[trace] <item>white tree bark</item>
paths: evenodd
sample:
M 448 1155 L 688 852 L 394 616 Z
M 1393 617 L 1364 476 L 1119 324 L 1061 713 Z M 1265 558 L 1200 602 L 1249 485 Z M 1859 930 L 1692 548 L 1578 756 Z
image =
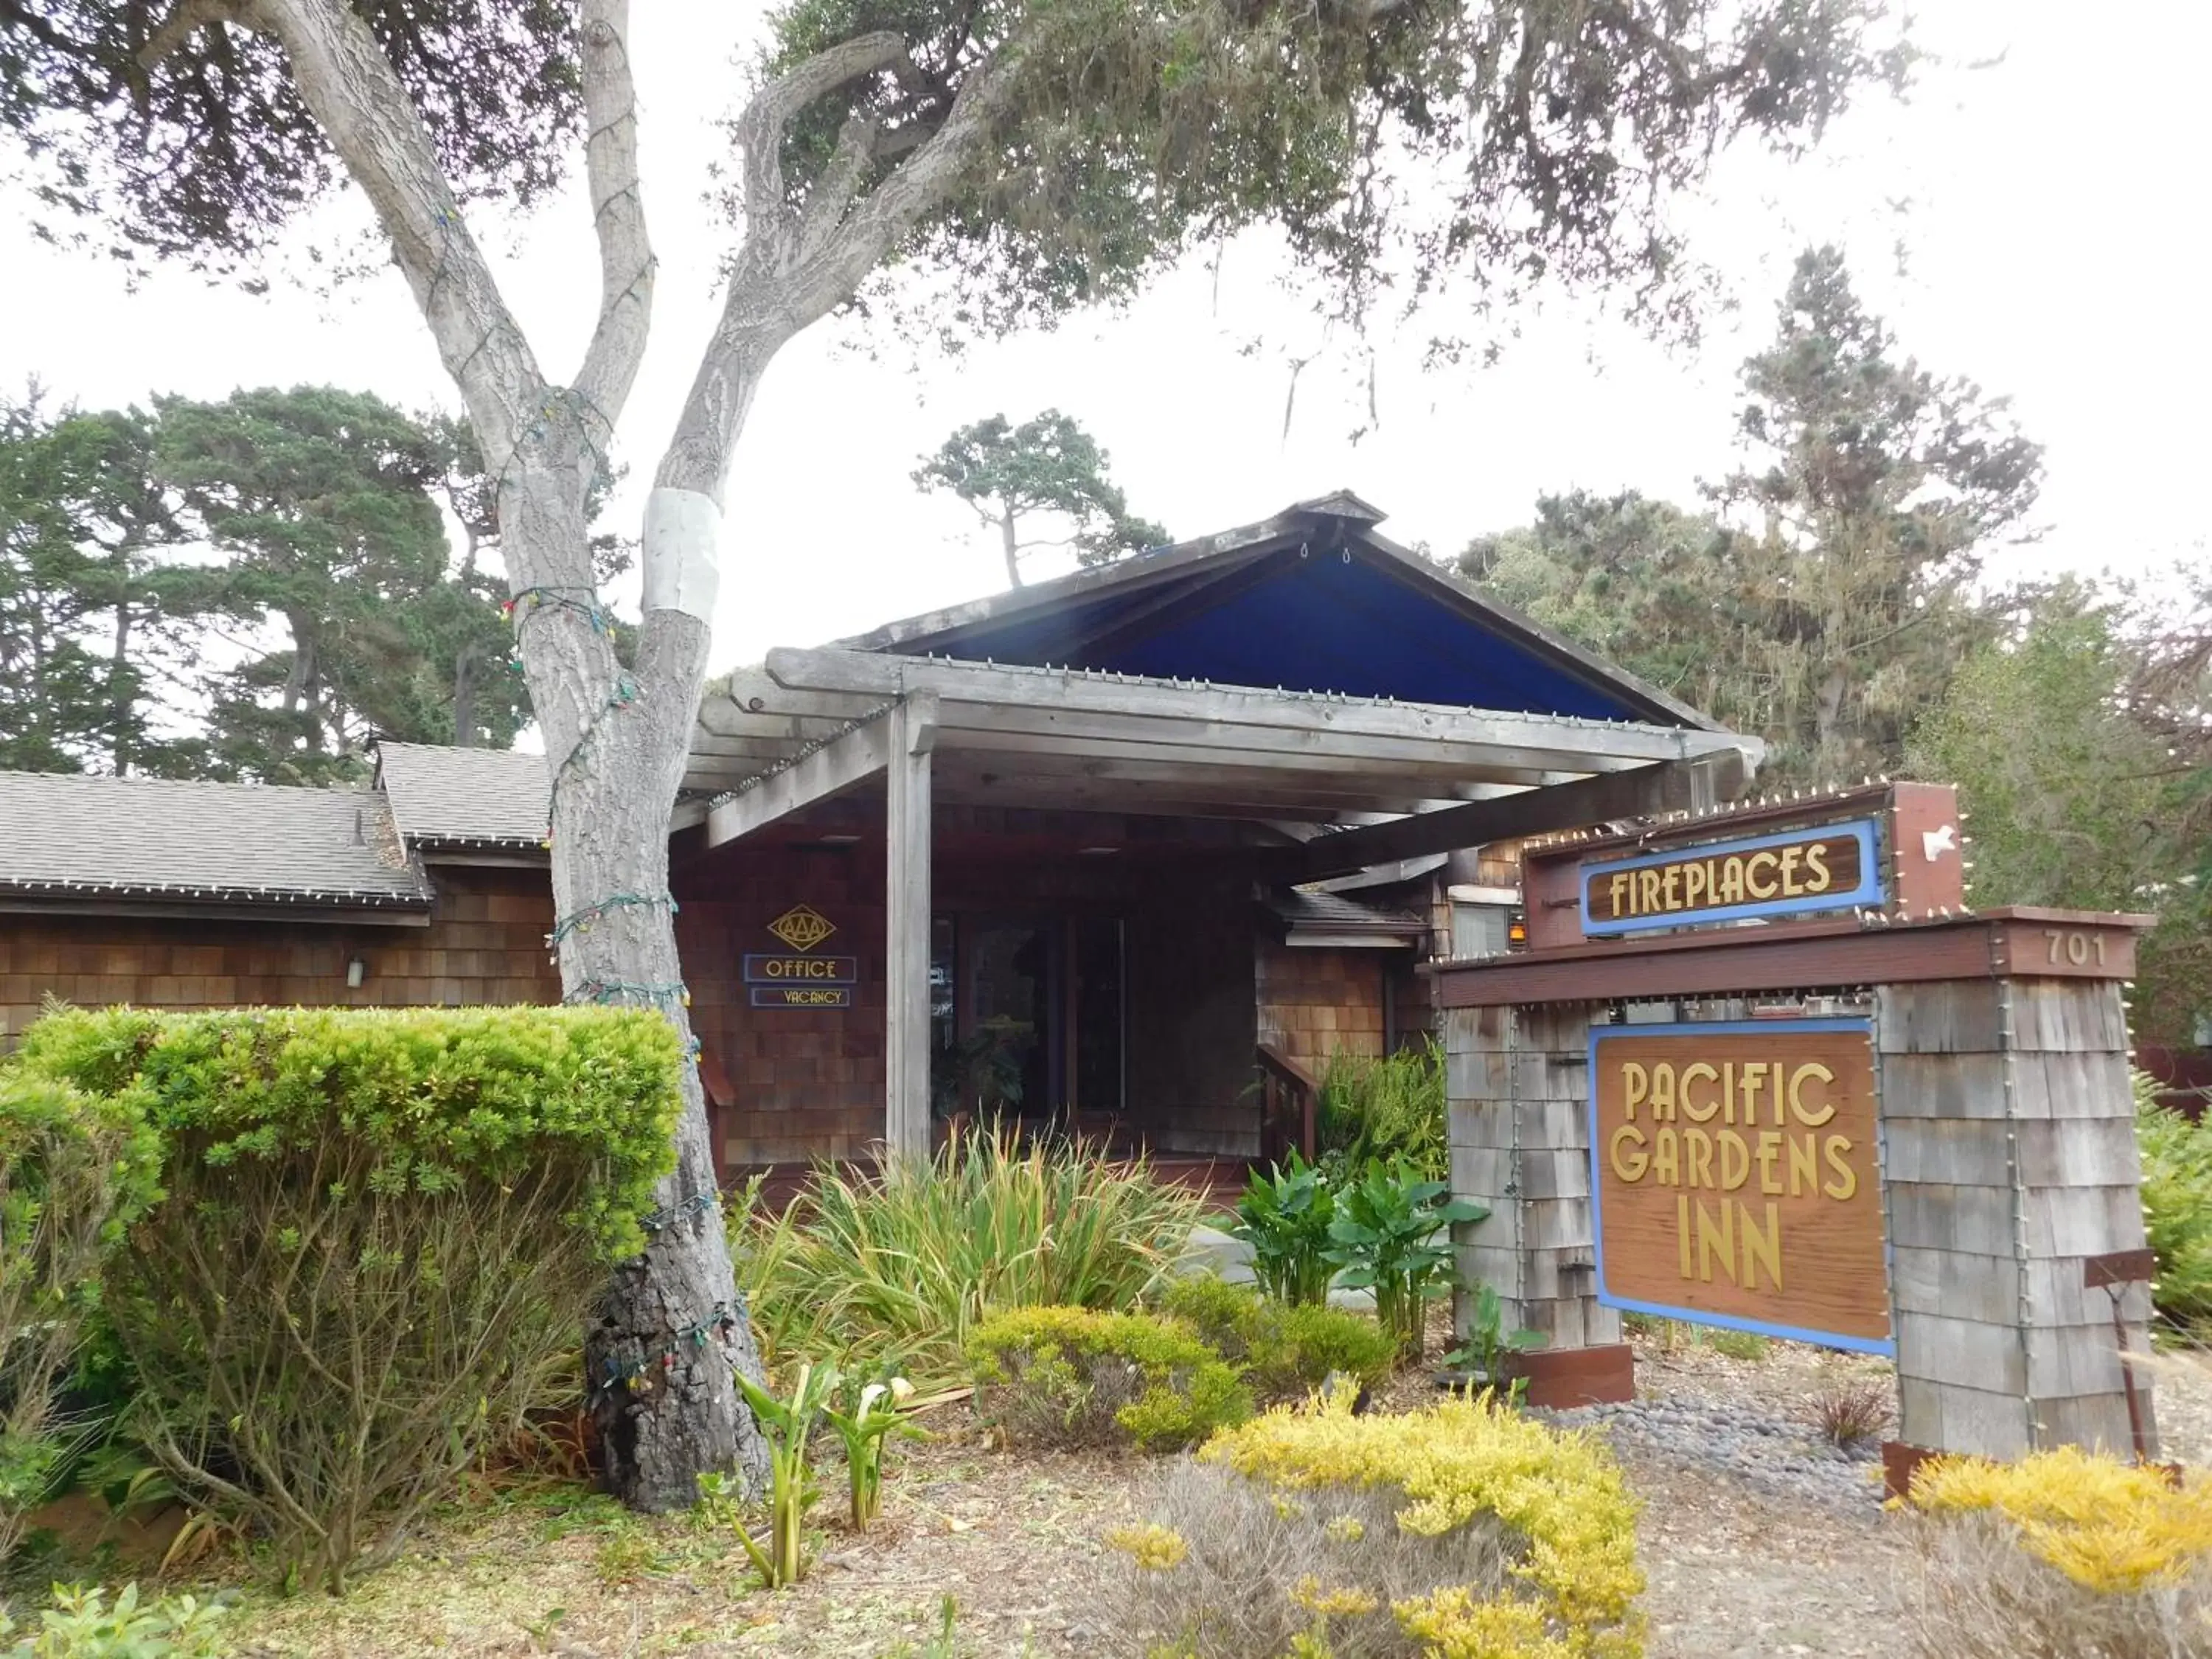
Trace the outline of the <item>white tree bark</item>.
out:
M 832 161 L 800 209 L 787 201 L 779 149 L 790 121 L 816 99 L 865 75 L 912 70 L 902 40 L 887 32 L 842 42 L 762 89 L 740 124 L 747 224 L 721 313 L 656 477 L 643 528 L 646 610 L 634 670 L 618 664 L 592 580 L 586 505 L 645 350 L 654 271 L 640 185 L 627 0 L 580 0 L 586 175 L 599 248 L 601 301 L 591 342 L 569 386 L 550 384 L 472 235 L 405 88 L 347 0 L 183 0 L 153 39 L 149 63 L 210 21 L 259 29 L 283 45 L 301 96 L 374 210 L 464 402 L 496 488 L 501 543 L 515 599 L 519 648 L 554 776 L 551 857 L 557 951 L 567 998 L 657 1006 L 690 1042 L 668 894 L 667 830 L 706 668 L 723 489 L 732 451 L 767 366 L 785 343 L 838 305 L 976 162 L 1010 84 L 1012 58 L 1002 55 L 969 72 L 943 125 L 869 191 L 878 136 L 872 122 L 848 122 Z M 696 1064 L 686 1064 L 675 1168 L 659 1194 L 665 1218 L 645 1255 L 621 1268 L 586 1338 L 586 1364 L 612 1491 L 649 1510 L 688 1505 L 699 1474 L 736 1467 L 757 1486 L 765 1472 L 765 1449 L 730 1379 L 733 1367 L 759 1372 L 749 1323 L 734 1288 Z

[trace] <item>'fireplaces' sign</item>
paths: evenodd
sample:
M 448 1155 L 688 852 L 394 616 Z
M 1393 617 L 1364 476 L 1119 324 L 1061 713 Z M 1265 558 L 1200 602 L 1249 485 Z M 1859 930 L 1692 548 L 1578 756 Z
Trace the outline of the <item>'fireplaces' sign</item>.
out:
M 1586 863 L 1579 873 L 1583 931 L 1589 935 L 1621 934 L 1698 923 L 1877 906 L 1883 902 L 1875 823 L 1866 820 L 1813 827 L 1769 836 L 1674 849 L 1630 859 Z
M 1869 1025 L 1863 1020 L 1779 1020 L 1600 1029 L 1591 1037 L 1591 1156 L 1599 1300 L 1617 1307 L 1867 1352 L 1893 1352 L 1875 1139 L 1877 1112 Z

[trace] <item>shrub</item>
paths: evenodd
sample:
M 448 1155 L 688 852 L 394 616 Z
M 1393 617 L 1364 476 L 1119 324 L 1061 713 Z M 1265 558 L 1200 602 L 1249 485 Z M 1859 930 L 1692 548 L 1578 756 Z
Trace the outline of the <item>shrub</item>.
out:
M 1146 1450 L 1170 1450 L 1194 1444 L 1218 1428 L 1244 1420 L 1252 1412 L 1251 1398 L 1234 1369 L 1182 1322 L 1142 1313 L 1103 1313 L 1079 1308 L 1040 1306 L 996 1316 L 975 1329 L 968 1346 L 981 1414 L 1016 1441 L 1045 1445 L 1092 1446 L 1131 1442 Z
M 2100 1659 L 2148 1659 L 2212 1654 L 2212 1486 L 2196 1477 L 2177 1488 L 2159 1472 L 2061 1447 L 2007 1466 L 1966 1459 L 1935 1459 L 1915 1474 L 1911 1497 L 1922 1511 L 1923 1583 L 1911 1620 L 1918 1650 L 1931 1659 L 2056 1659 L 2094 1654 Z
M 1814 1400 L 1814 1419 L 1822 1437 L 1840 1449 L 1853 1451 L 1878 1441 L 1888 1424 L 1893 1389 L 1887 1380 L 1863 1377 L 1841 1380 L 1825 1387 Z
M 1449 1197 L 1446 1182 L 1423 1177 L 1411 1164 L 1372 1162 L 1339 1190 L 1329 1226 L 1329 1259 L 1344 1269 L 1339 1278 L 1342 1285 L 1372 1289 L 1378 1322 L 1396 1338 L 1401 1352 L 1417 1361 L 1421 1356 L 1426 1304 L 1448 1294 L 1455 1274 L 1448 1229 L 1453 1224 L 1480 1221 L 1491 1212 L 1479 1203 Z
M 1130 1650 L 1196 1659 L 1272 1659 L 1285 1653 L 1334 1655 L 1334 1659 L 1484 1659 L 1510 1654 L 1519 1659 L 1631 1659 L 1641 1651 L 1641 1622 L 1632 1606 L 1644 1583 L 1633 1559 L 1636 1506 L 1607 1453 L 1587 1436 L 1552 1431 L 1483 1400 L 1459 1397 L 1414 1414 L 1354 1416 L 1341 1397 L 1296 1411 L 1276 1411 L 1222 1434 L 1164 1481 L 1148 1522 L 1109 1540 L 1127 1560 L 1111 1591 Z
M 38 1629 L 0 1651 L 0 1659 L 210 1659 L 228 1650 L 221 1626 L 229 1609 L 221 1601 L 203 1601 L 189 1595 L 161 1597 L 142 1603 L 136 1583 L 127 1584 L 111 1604 L 100 1587 L 56 1586 L 52 1605 L 41 1613 Z M 0 1610 L 0 1642 L 18 1635 L 16 1626 Z
M 55 1396 L 81 1344 L 96 1297 L 101 1261 L 158 1192 L 159 1141 L 131 1112 L 60 1082 L 12 1069 L 0 1072 L 0 1561 L 6 1560 L 20 1540 L 26 1515 L 43 1499 L 70 1449 L 73 1425 L 57 1421 Z
M 1267 1295 L 1296 1305 L 1323 1304 L 1335 1269 L 1328 1255 L 1334 1203 L 1332 1185 L 1321 1170 L 1304 1163 L 1294 1151 L 1286 1166 L 1273 1166 L 1266 1174 L 1253 1170 L 1226 1230 L 1249 1249 L 1255 1280 Z
M 639 1250 L 656 1182 L 669 1164 L 681 1053 L 667 1023 L 641 1010 L 476 1009 L 459 1011 L 260 1011 L 163 1017 L 130 1011 L 51 1016 L 27 1033 L 21 1063 L 36 1075 L 64 1078 L 144 1115 L 164 1139 L 166 1193 L 111 1261 L 105 1310 L 137 1371 L 135 1430 L 187 1494 L 247 1516 L 269 1534 L 288 1578 L 338 1589 L 354 1565 L 387 1559 L 417 1513 L 487 1447 L 511 1437 L 553 1377 L 573 1366 L 578 1330 L 608 1260 Z
M 1395 1357 L 1395 1342 L 1374 1321 L 1355 1312 L 1323 1306 L 1287 1305 L 1206 1273 L 1176 1279 L 1161 1300 L 1164 1311 L 1188 1322 L 1207 1345 L 1243 1371 L 1247 1383 L 1261 1404 L 1297 1401 L 1322 1386 L 1334 1375 L 1346 1376 L 1370 1389 L 1387 1379 Z
M 1447 1164 L 1447 1102 L 1443 1052 L 1432 1038 L 1382 1059 L 1357 1056 L 1340 1050 L 1332 1056 L 1321 1078 L 1316 1117 L 1317 1142 L 1323 1152 L 1338 1155 L 1349 1168 L 1358 1169 L 1375 1158 L 1404 1158 L 1430 1176 L 1443 1177 Z
M 2136 1133 L 2142 1164 L 2141 1192 L 2148 1243 L 2155 1253 L 2158 1273 L 2152 1289 L 2157 1312 L 2190 1332 L 2212 1325 L 2212 1128 L 2154 1103 L 2152 1081 L 2139 1073 L 2135 1075 Z
M 1091 1148 L 1018 1150 L 1006 1137 L 977 1134 L 944 1148 L 933 1161 L 900 1160 L 867 1176 L 817 1167 L 810 1192 L 778 1218 L 734 1212 L 732 1243 L 760 1334 L 771 1358 L 827 1357 L 866 1369 L 894 1368 L 922 1382 L 943 1382 L 962 1374 L 965 1340 L 978 1322 L 997 1311 L 1036 1305 L 1132 1310 L 1167 1278 L 1183 1255 L 1202 1206 L 1195 1194 L 1156 1182 L 1146 1164 L 1108 1162 Z

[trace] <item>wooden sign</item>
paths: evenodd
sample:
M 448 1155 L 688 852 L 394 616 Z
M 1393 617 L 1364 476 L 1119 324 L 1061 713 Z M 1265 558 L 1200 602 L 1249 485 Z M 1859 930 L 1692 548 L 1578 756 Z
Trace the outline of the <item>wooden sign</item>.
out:
M 1885 902 L 1873 819 L 1810 827 L 1741 840 L 1680 848 L 1629 859 L 1584 863 L 1579 871 L 1583 932 L 1588 935 L 1622 934 L 1740 919 L 1876 907 Z
M 743 957 L 742 981 L 750 984 L 851 985 L 858 982 L 858 957 L 848 956 L 814 957 L 748 952 Z
M 788 986 L 754 984 L 749 987 L 749 1004 L 755 1008 L 783 1008 L 814 1010 L 849 1008 L 852 1005 L 852 988 L 848 986 Z
M 1591 1035 L 1591 1156 L 1598 1300 L 1623 1309 L 1874 1353 L 1893 1353 L 1876 1139 L 1877 1107 L 1869 1025 L 1863 1020 L 1776 1021 L 1604 1028 Z

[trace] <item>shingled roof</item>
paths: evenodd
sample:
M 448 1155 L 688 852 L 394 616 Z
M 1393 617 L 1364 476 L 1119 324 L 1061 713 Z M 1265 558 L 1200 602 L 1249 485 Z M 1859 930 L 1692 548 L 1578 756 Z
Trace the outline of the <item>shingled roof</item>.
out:
M 0 772 L 0 892 L 44 900 L 128 896 L 370 908 L 427 908 L 432 894 L 405 853 L 384 799 L 366 792 L 88 775 Z
M 523 752 L 381 741 L 378 745 L 378 782 L 389 800 L 397 825 L 408 847 L 416 850 L 539 848 L 550 830 L 550 785 L 544 756 Z
M 1267 907 L 1285 926 L 1289 944 L 1341 944 L 1357 942 L 1380 945 L 1415 943 L 1427 926 L 1419 915 L 1405 910 L 1360 902 L 1335 893 L 1297 887 L 1270 896 Z

